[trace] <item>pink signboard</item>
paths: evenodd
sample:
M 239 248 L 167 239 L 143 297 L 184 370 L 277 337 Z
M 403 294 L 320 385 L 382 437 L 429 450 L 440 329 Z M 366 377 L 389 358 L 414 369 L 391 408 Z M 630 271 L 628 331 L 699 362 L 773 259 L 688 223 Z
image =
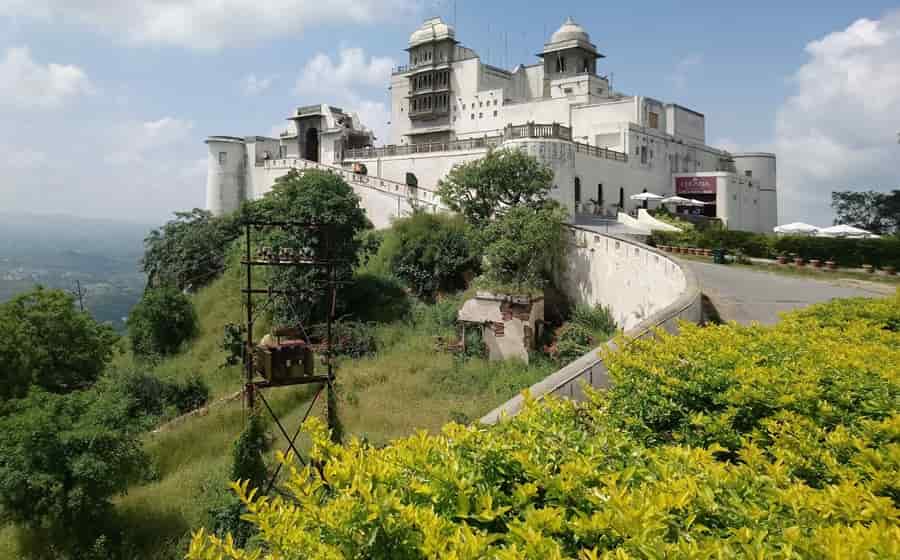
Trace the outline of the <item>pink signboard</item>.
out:
M 699 177 L 676 177 L 676 194 L 715 194 L 717 177 L 711 176 L 703 176 Z

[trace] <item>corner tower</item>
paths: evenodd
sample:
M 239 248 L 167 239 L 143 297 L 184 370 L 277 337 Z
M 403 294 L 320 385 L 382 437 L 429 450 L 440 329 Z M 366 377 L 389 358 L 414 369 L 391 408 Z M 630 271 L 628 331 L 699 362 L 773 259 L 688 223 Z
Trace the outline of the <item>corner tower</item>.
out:
M 609 93 L 608 80 L 597 75 L 597 60 L 606 57 L 598 51 L 585 29 L 569 17 L 557 31 L 553 33 L 541 52 L 536 55 L 543 59 L 545 83 L 544 97 L 572 97 L 583 96 L 594 97 L 599 96 L 608 97 Z
M 244 138 L 225 136 L 211 136 L 205 142 L 208 147 L 208 159 L 206 208 L 216 216 L 226 214 L 237 210 L 246 198 L 246 147 Z

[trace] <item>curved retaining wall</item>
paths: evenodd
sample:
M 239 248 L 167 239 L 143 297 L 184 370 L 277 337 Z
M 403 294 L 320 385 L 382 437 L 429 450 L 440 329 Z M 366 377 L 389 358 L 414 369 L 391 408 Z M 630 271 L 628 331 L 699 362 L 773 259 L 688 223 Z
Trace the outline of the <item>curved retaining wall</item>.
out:
M 624 332 L 626 347 L 631 340 L 652 336 L 657 328 L 675 333 L 679 321 L 700 322 L 702 313 L 700 286 L 691 270 L 666 254 L 641 243 L 576 227 L 570 227 L 572 246 L 559 284 L 576 303 L 608 306 Z M 529 389 L 532 399 L 553 395 L 579 400 L 584 398 L 583 383 L 599 389 L 608 387 L 610 381 L 600 353 L 604 348 L 619 349 L 615 341 L 609 341 L 535 384 Z M 524 403 L 523 397 L 518 395 L 481 418 L 481 423 L 494 424 L 503 417 L 518 414 Z

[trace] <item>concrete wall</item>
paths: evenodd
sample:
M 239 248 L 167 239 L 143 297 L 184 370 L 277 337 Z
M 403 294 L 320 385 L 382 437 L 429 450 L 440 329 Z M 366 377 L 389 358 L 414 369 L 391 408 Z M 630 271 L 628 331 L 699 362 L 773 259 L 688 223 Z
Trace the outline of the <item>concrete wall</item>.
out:
M 360 197 L 362 206 L 375 227 L 379 229 L 389 227 L 392 220 L 398 217 L 409 215 L 415 205 L 429 212 L 441 211 L 446 209 L 435 192 L 430 189 L 422 187 L 414 189 L 400 183 L 381 178 L 357 174 L 345 169 L 300 159 L 269 160 L 264 167 L 256 167 L 256 174 L 260 176 L 262 184 L 270 185 L 261 191 L 258 197 L 266 193 L 277 178 L 285 175 L 292 169 L 302 172 L 308 169 L 316 169 L 336 174 L 345 180 Z
M 352 160 L 366 165 L 369 175 L 405 184 L 407 171 L 415 174 L 419 185 L 429 189 L 436 188 L 438 181 L 449 173 L 455 165 L 481 159 L 487 152 L 487 147 L 478 149 L 430 153 L 421 153 L 412 155 L 357 159 Z
M 625 345 L 629 340 L 651 336 L 657 327 L 674 333 L 680 320 L 699 322 L 701 318 L 701 296 L 699 284 L 690 269 L 669 256 L 643 244 L 571 227 L 573 248 L 569 256 L 563 283 L 568 295 L 580 303 L 608 305 L 624 330 Z M 583 383 L 599 389 L 609 387 L 610 380 L 600 353 L 603 348 L 617 349 L 616 343 L 612 342 L 590 352 L 531 387 L 529 391 L 532 398 L 540 399 L 552 395 L 579 400 L 584 397 Z M 524 404 L 524 399 L 519 395 L 482 417 L 481 423 L 491 424 L 518 413 Z

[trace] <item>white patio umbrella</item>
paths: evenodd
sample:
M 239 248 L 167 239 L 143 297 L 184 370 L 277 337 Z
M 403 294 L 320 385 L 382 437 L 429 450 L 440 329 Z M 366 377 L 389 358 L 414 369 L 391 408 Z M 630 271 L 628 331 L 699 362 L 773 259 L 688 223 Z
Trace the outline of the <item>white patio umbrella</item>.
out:
M 796 222 L 774 227 L 774 233 L 784 234 L 805 235 L 815 235 L 819 230 L 819 228 L 815 226 L 801 222 Z
M 825 237 L 847 237 L 862 238 L 879 237 L 866 230 L 852 226 L 843 224 L 821 229 L 818 231 L 817 235 Z
M 689 205 L 701 207 L 706 205 L 708 203 L 694 199 L 689 199 L 691 204 Z
M 689 205 L 693 205 L 693 201 L 690 199 L 675 195 L 661 199 L 660 203 L 664 204 Z
M 654 201 L 663 199 L 663 196 L 648 192 L 643 192 L 638 194 L 633 195 L 629 196 L 630 200 L 641 201 Z

